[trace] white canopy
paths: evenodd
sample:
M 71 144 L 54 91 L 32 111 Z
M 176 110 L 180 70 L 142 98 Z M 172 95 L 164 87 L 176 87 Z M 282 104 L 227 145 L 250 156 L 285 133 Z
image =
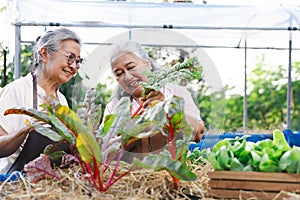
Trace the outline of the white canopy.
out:
M 215 5 L 184 3 L 145 3 L 100 1 L 92 0 L 87 1 L 81 0 L 9 0 L 9 6 L 11 21 L 16 26 L 15 37 L 16 65 L 15 76 L 19 78 L 20 54 L 20 42 L 29 41 L 34 41 L 37 35 L 43 32 L 51 26 L 62 26 L 69 27 L 77 32 L 86 44 L 100 44 L 113 42 L 112 38 L 122 33 L 122 37 L 116 37 L 123 40 L 125 36 L 131 39 L 136 40 L 145 45 L 162 46 L 172 46 L 222 48 L 244 48 L 247 40 L 247 49 L 283 49 L 290 53 L 287 62 L 287 66 L 291 73 L 292 50 L 300 49 L 300 7 L 270 6 L 221 6 Z M 289 76 L 288 103 L 290 96 L 290 86 L 291 78 L 289 72 Z M 288 112 L 287 120 L 289 125 L 289 114 Z M 189 39 L 183 39 L 182 35 Z
M 157 29 L 172 28 L 180 32 L 188 35 L 200 45 L 209 46 L 227 46 L 234 47 L 238 45 L 241 39 L 247 38 L 248 42 L 248 47 L 255 47 L 266 48 L 271 47 L 284 48 L 288 48 L 288 29 L 298 30 L 300 27 L 300 8 L 296 7 L 270 6 L 225 6 L 185 3 L 146 3 L 98 1 L 94 0 L 85 1 L 75 0 L 21 0 L 23 1 L 14 0 L 9 2 L 13 18 L 12 21 L 15 25 L 26 26 L 51 26 L 55 25 L 75 27 L 83 27 L 84 29 L 82 36 L 85 42 L 92 43 L 103 42 L 101 31 L 106 31 L 112 29 L 120 31 L 128 29 L 141 28 L 153 28 Z M 282 38 L 279 40 L 274 40 L 274 38 Z M 273 37 L 265 37 L 265 35 L 271 36 Z M 92 27 L 97 27 L 97 29 L 91 28 Z

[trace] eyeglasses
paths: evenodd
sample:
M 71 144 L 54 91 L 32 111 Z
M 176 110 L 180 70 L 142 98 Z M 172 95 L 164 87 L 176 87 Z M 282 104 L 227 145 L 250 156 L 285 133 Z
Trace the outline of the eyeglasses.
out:
M 68 61 L 67 61 L 69 65 L 72 65 L 75 61 L 76 63 L 76 68 L 79 69 L 80 67 L 80 63 L 81 65 L 84 61 L 84 59 L 82 58 L 77 58 L 76 60 L 76 55 L 73 53 L 69 53 L 62 51 L 57 51 L 63 54 L 67 57 Z

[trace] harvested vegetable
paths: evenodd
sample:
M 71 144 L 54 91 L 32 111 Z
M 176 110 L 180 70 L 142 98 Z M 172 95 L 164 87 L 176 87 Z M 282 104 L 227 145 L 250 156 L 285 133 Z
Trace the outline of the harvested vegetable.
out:
M 237 137 L 233 139 L 225 139 L 220 141 L 214 146 L 212 150 L 208 149 L 205 149 L 200 152 L 199 150 L 195 150 L 186 158 L 193 162 L 200 159 L 197 157 L 202 157 L 206 159 L 211 163 L 215 170 L 245 171 L 275 172 L 300 173 L 300 147 L 294 146 L 292 149 L 285 138 L 284 134 L 279 130 L 273 130 L 273 140 L 267 139 L 259 141 L 255 143 L 246 140 L 247 136 L 243 137 Z

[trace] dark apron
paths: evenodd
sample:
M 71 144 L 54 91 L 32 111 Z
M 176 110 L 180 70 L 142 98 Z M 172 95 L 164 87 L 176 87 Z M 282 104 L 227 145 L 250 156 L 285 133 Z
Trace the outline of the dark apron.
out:
M 151 153 L 154 154 L 161 152 L 165 147 L 167 145 L 168 141 L 167 137 L 163 135 L 160 133 L 148 137 L 137 140 L 130 145 L 124 148 L 123 156 L 122 156 L 121 160 L 126 162 L 128 163 L 132 163 L 134 157 L 138 158 L 139 159 L 143 159 L 143 158 Z M 181 133 L 177 133 L 174 139 L 175 141 L 183 138 L 183 137 Z
M 9 170 L 8 173 L 12 173 L 14 171 L 22 171 L 24 167 L 24 165 L 38 157 L 42 154 L 44 150 L 47 145 L 52 144 L 54 145 L 58 142 L 55 142 L 44 136 L 40 134 L 35 131 L 31 131 L 28 136 L 25 144 L 17 159 L 16 159 L 14 163 Z M 67 143 L 63 143 L 55 150 L 62 150 L 66 152 L 67 153 L 71 153 L 69 146 Z M 56 161 L 51 160 L 52 167 L 53 166 L 59 166 L 61 161 L 62 160 L 54 160 Z
M 48 138 L 48 137 L 44 136 L 33 130 L 28 135 L 27 139 L 23 148 L 18 157 L 13 164 L 7 173 L 11 173 L 14 171 L 22 171 L 24 167 L 24 165 L 31 161 L 40 156 L 40 155 L 44 150 L 47 145 L 52 144 L 54 145 L 58 143 L 53 141 Z M 33 106 L 36 110 L 37 108 L 37 87 L 36 78 L 34 74 L 32 72 L 33 80 Z M 62 143 L 55 149 L 58 150 L 62 150 L 66 152 L 67 153 L 71 153 L 71 151 L 68 144 L 66 143 Z M 52 166 L 56 165 L 57 166 L 61 165 L 60 164 L 61 160 L 57 160 L 55 161 L 51 161 Z

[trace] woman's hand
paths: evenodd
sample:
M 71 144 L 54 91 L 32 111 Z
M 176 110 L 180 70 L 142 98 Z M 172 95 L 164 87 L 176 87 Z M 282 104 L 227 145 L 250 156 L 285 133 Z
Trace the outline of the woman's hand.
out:
M 0 154 L 0 158 L 2 157 L 6 157 L 14 153 L 21 145 L 24 141 L 30 131 L 31 132 L 33 129 L 33 127 L 25 127 L 20 130 L 16 131 L 15 131 L 9 134 L 6 131 L 1 133 L 0 138 L 0 150 L 1 148 Z M 3 127 L 1 130 L 4 131 Z
M 188 114 L 185 114 L 187 121 L 194 130 L 193 129 L 193 134 L 192 141 L 197 142 L 195 143 L 199 143 L 203 136 L 205 125 L 204 127 L 204 122 L 201 120 L 197 119 L 193 117 Z
M 145 108 L 150 105 L 151 105 L 151 103 L 158 101 L 164 101 L 165 97 L 160 91 L 157 91 L 153 90 L 145 97 L 147 98 L 143 98 L 140 100 L 144 101 L 143 106 L 143 108 Z

